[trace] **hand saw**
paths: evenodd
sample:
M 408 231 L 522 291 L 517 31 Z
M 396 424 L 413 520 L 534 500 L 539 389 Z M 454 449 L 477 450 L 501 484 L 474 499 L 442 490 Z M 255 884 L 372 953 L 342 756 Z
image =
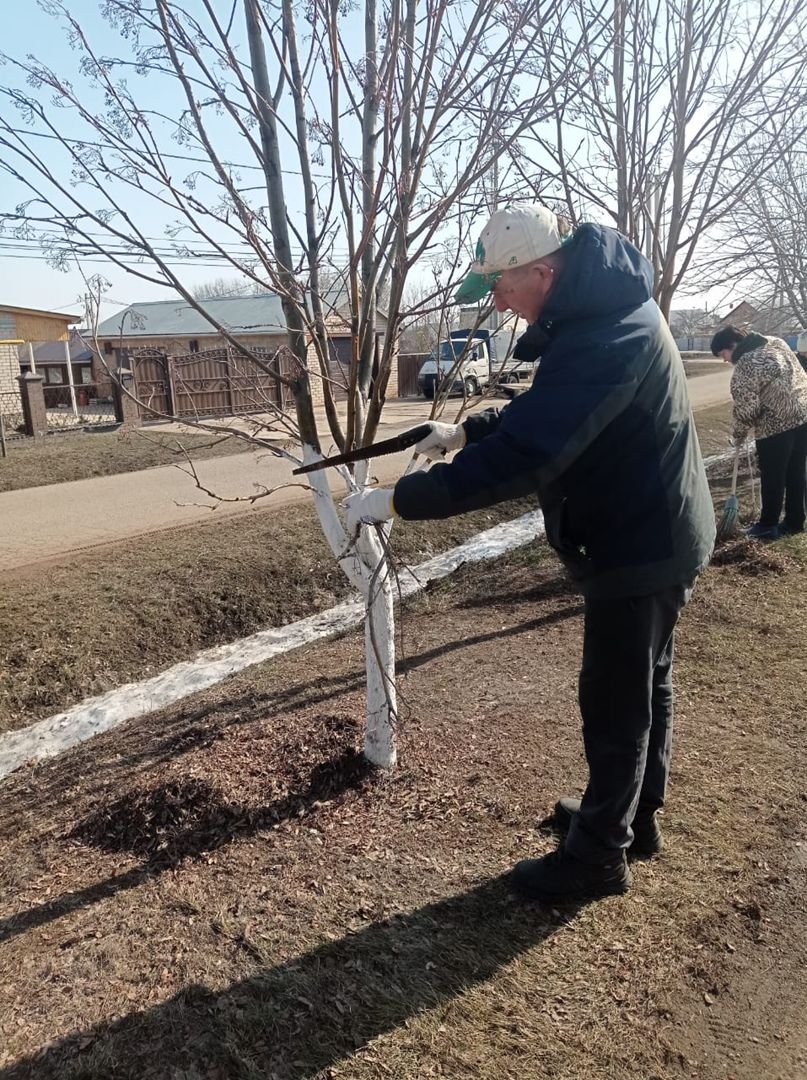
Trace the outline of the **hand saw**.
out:
M 342 464 L 346 464 L 390 454 L 410 448 L 427 436 L 431 429 L 431 424 L 425 423 L 391 438 L 341 454 L 336 455 L 293 469 L 293 475 L 303 474 Z

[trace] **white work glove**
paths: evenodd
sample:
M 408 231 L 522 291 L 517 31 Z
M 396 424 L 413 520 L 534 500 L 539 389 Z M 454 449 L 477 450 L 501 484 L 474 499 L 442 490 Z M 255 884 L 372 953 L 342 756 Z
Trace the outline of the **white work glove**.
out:
M 340 504 L 346 512 L 348 529 L 349 534 L 355 534 L 361 524 L 382 523 L 396 516 L 393 504 L 393 491 L 389 489 L 373 488 L 366 488 L 349 496 Z
M 418 453 L 425 455 L 431 461 L 440 460 L 446 453 L 463 448 L 466 444 L 466 434 L 462 424 L 447 424 L 439 422 L 431 421 L 429 434 L 419 441 L 414 448 Z

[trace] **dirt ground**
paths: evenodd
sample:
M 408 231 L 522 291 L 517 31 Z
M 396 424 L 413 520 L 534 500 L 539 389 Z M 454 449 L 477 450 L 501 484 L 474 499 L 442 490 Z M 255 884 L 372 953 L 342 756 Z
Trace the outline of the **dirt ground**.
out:
M 34 566 L 0 581 L 0 733 L 24 727 L 84 699 L 133 680 L 145 678 L 208 647 L 228 643 L 267 627 L 280 626 L 329 608 L 350 594 L 348 579 L 335 564 L 311 505 L 307 504 L 163 532 L 147 538 L 136 537 L 60 565 Z M 399 558 L 411 565 L 456 545 L 476 533 L 535 508 L 534 500 L 525 499 L 438 523 L 397 523 L 391 543 Z
M 427 1077 L 549 1080 L 803 1080 L 807 1075 L 807 829 L 807 718 L 804 701 L 807 549 L 802 541 L 767 548 L 740 542 L 722 548 L 683 616 L 677 649 L 677 741 L 662 859 L 634 865 L 634 887 L 625 897 L 556 910 L 515 900 L 504 875 L 518 857 L 550 849 L 556 840 L 543 822 L 557 795 L 578 790 L 584 777 L 575 688 L 581 636 L 581 602 L 539 545 L 482 568 L 467 568 L 408 603 L 401 617 L 402 765 L 391 779 L 368 773 L 358 757 L 364 686 L 361 635 L 353 634 L 278 658 L 163 712 L 132 722 L 47 764 L 17 773 L 3 786 L 0 814 L 0 1079 L 7 1080 L 340 1078 L 413 1080 Z

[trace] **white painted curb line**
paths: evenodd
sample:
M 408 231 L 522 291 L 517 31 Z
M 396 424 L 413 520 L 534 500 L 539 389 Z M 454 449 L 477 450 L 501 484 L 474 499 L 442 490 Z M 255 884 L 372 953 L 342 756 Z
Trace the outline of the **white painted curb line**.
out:
M 147 714 L 216 684 L 250 666 L 267 660 L 308 643 L 343 632 L 360 623 L 364 615 L 363 600 L 353 598 L 323 612 L 282 627 L 262 631 L 236 642 L 203 651 L 193 660 L 179 663 L 150 679 L 137 683 L 126 684 L 21 730 L 0 736 L 0 780 L 27 762 L 53 757 L 75 745 L 133 718 Z M 464 563 L 491 559 L 544 536 L 543 516 L 539 510 L 481 532 L 459 546 L 399 575 L 402 595 L 411 595 L 429 582 L 448 575 Z M 716 464 L 733 460 L 734 451 L 730 450 L 705 458 L 704 463 L 707 469 Z
M 0 780 L 27 762 L 53 757 L 73 746 L 133 718 L 147 714 L 216 684 L 247 667 L 267 660 L 305 644 L 343 632 L 360 623 L 364 616 L 364 604 L 360 598 L 344 602 L 329 610 L 281 627 L 262 631 L 236 642 L 203 651 L 193 660 L 180 663 L 143 682 L 126 684 L 21 730 L 0 736 Z M 510 522 L 503 523 L 474 536 L 463 544 L 399 575 L 402 595 L 410 595 L 422 589 L 428 582 L 448 575 L 465 563 L 490 559 L 544 536 L 543 516 L 540 511 L 534 511 Z

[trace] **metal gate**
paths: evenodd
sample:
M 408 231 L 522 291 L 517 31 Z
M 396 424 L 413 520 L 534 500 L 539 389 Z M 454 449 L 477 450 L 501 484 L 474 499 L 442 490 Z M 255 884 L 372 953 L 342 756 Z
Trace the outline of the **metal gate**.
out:
M 138 403 L 141 418 L 148 419 L 173 414 L 167 356 L 162 351 L 151 349 L 144 349 L 133 352 L 125 352 L 121 359 L 122 366 L 129 366 L 134 375 L 134 390 Z
M 168 356 L 156 350 L 143 350 L 130 354 L 128 359 L 134 373 L 136 393 L 142 418 L 152 418 L 157 414 L 199 418 L 265 412 L 289 406 L 292 399 L 291 392 L 279 377 L 288 373 L 285 349 L 275 354 L 259 347 L 251 351 L 267 365 L 269 370 L 265 370 L 249 358 L 230 347 L 200 352 Z

